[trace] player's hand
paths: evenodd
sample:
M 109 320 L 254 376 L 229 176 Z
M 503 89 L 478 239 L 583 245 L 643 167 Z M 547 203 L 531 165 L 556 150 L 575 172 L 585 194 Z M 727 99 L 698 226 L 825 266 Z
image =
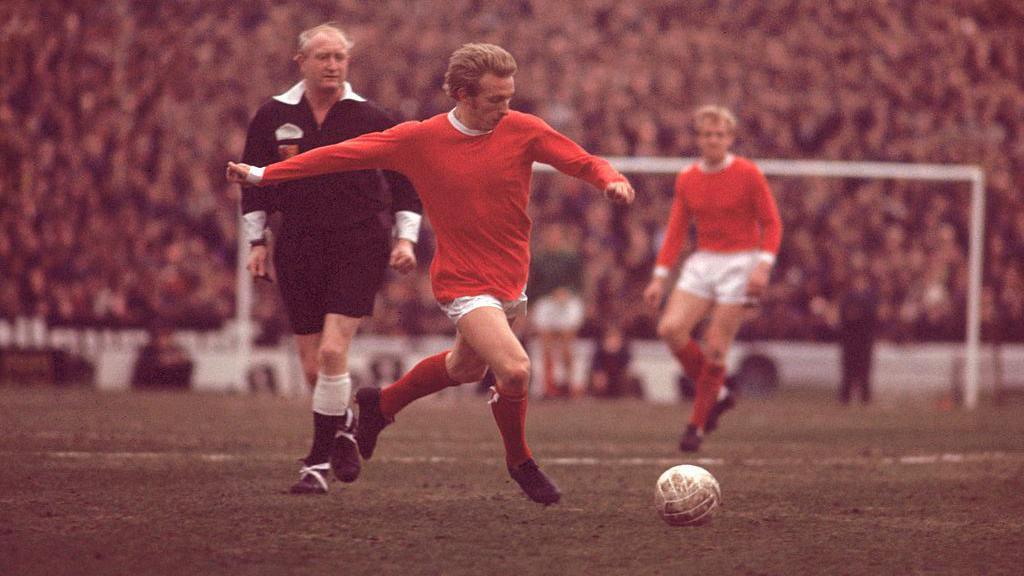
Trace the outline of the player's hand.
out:
M 667 281 L 667 278 L 660 278 L 656 277 L 651 279 L 643 293 L 644 302 L 649 306 L 656 309 L 660 304 L 665 294 Z
M 610 183 L 604 190 L 605 197 L 615 203 L 620 204 L 631 204 L 635 198 L 635 191 L 629 182 L 624 180 Z
M 247 184 L 247 179 L 250 169 L 249 165 L 242 163 L 236 163 L 228 161 L 226 175 L 228 182 L 240 184 Z
M 763 295 L 768 283 L 771 269 L 771 265 L 766 262 L 759 262 L 750 275 L 747 286 L 747 297 L 754 299 L 759 299 Z
M 268 259 L 268 248 L 265 246 L 252 246 L 250 250 L 246 267 L 255 280 L 261 278 L 270 280 L 267 263 Z
M 406 274 L 412 271 L 416 268 L 417 262 L 413 247 L 413 243 L 409 240 L 400 238 L 395 243 L 391 251 L 389 263 L 390 267 L 402 274 Z

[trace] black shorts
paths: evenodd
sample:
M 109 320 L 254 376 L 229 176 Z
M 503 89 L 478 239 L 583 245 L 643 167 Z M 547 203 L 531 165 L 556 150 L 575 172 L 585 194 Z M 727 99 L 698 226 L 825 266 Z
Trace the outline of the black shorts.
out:
M 375 220 L 341 231 L 318 231 L 306 234 L 283 232 L 275 246 L 274 262 L 282 298 L 295 334 L 314 334 L 322 331 L 325 314 L 332 313 L 353 317 L 360 317 L 372 315 L 376 295 L 385 280 L 390 249 L 388 236 L 380 224 Z

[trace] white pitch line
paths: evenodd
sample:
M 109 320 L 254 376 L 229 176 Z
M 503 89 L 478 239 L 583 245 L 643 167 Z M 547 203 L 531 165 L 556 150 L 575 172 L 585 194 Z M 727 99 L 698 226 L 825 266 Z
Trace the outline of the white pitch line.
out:
M 891 465 L 915 465 L 964 464 L 999 461 L 1024 461 L 1024 453 L 981 452 L 963 454 L 951 453 L 869 457 L 787 458 L 749 458 L 734 460 L 704 457 L 555 457 L 542 459 L 543 465 L 564 466 L 609 466 L 616 467 L 669 466 L 684 463 L 716 467 L 730 465 L 752 467 L 792 466 Z M 61 460 L 186 460 L 190 459 L 216 463 L 261 460 L 260 461 L 294 459 L 288 454 L 244 454 L 177 452 L 126 452 L 53 451 L 35 453 L 41 456 Z M 489 463 L 500 458 L 466 458 L 443 456 L 385 456 L 376 458 L 375 462 L 404 464 L 455 464 L 463 462 Z M 0 454 L 23 457 L 25 453 L 7 451 Z

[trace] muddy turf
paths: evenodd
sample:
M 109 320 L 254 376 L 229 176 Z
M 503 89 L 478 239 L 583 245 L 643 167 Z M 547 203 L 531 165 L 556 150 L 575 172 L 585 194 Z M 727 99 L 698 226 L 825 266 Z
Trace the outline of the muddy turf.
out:
M 116 393 L 9 386 L 0 389 L 0 574 L 162 574 L 515 575 L 780 574 L 1021 574 L 1024 566 L 1024 401 L 997 408 L 984 399 L 976 412 L 944 411 L 928 399 L 882 401 L 875 406 L 839 408 L 825 391 L 784 391 L 770 398 L 744 397 L 695 456 L 676 452 L 684 406 L 622 401 L 535 401 L 530 404 L 528 437 L 538 461 L 565 492 L 561 504 L 546 508 L 528 501 L 505 473 L 500 443 L 484 398 L 466 394 L 414 403 L 382 435 L 375 455 L 354 485 L 334 481 L 327 496 L 287 495 L 306 449 L 311 417 L 305 399 L 177 393 Z M 653 509 L 654 482 L 663 470 L 678 463 L 695 463 L 709 469 L 721 482 L 724 505 L 709 526 L 674 529 L 662 523 Z

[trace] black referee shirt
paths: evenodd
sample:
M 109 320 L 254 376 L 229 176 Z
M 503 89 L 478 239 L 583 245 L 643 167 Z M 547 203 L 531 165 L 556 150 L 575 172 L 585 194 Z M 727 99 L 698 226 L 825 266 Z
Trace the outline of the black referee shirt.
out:
M 404 176 L 394 172 L 371 170 L 333 173 L 265 187 L 243 187 L 241 206 L 243 214 L 258 211 L 272 212 L 279 211 L 283 214 L 283 234 L 322 230 L 341 230 L 374 217 L 383 210 L 422 213 L 422 205 L 412 186 Z M 354 93 L 346 82 L 344 96 L 328 110 L 322 126 L 318 127 L 304 93 L 304 84 L 300 82 L 285 93 L 275 97 L 260 107 L 250 124 L 242 161 L 252 166 L 265 166 L 282 160 L 293 154 L 336 143 L 367 133 L 385 130 L 395 125 L 396 121 L 381 108 Z

